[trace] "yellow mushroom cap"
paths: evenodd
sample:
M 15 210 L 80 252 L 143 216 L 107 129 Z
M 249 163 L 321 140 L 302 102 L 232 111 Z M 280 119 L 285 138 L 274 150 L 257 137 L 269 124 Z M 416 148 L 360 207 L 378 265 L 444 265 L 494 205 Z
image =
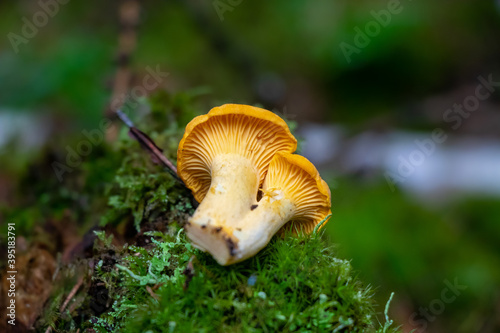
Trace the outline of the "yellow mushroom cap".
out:
M 263 185 L 263 193 L 270 193 L 280 191 L 283 193 L 284 197 L 292 201 L 296 208 L 295 214 L 291 221 L 283 227 L 295 231 L 295 226 L 306 233 L 311 233 L 318 224 L 331 214 L 331 193 L 329 188 L 325 181 L 320 177 L 319 173 L 313 164 L 303 156 L 293 154 L 278 152 L 272 160 L 269 166 L 267 175 Z M 319 228 L 323 227 L 329 221 L 325 221 Z
M 259 185 L 263 182 L 269 164 L 274 155 L 280 151 L 290 153 L 295 152 L 297 145 L 297 141 L 291 133 L 285 121 L 272 112 L 259 108 L 245 105 L 231 104 L 226 104 L 216 108 L 212 108 L 208 114 L 196 117 L 187 125 L 184 135 L 179 145 L 177 156 L 178 160 L 177 168 L 179 176 L 192 191 L 195 198 L 198 202 L 202 201 L 210 187 L 211 181 L 211 163 L 215 156 L 222 154 L 237 154 L 247 158 L 253 162 L 259 177 Z

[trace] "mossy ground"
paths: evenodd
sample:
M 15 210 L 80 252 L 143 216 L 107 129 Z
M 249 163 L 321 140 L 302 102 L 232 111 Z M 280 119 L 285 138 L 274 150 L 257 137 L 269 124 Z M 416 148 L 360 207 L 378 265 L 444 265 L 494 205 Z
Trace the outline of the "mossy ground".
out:
M 242 263 L 226 267 L 219 266 L 209 255 L 193 248 L 186 239 L 182 226 L 194 209 L 194 202 L 188 190 L 152 161 L 123 130 L 115 143 L 98 145 L 79 168 L 67 176 L 62 184 L 55 181 L 50 167 L 51 159 L 65 156 L 56 148 L 24 172 L 20 189 L 31 184 L 36 185 L 29 196 L 18 200 L 17 205 L 2 208 L 6 220 L 16 220 L 30 247 L 42 247 L 52 254 L 57 267 L 50 282 L 51 295 L 44 304 L 44 309 L 33 326 L 43 332 L 49 327 L 56 332 L 83 330 L 137 332 L 277 332 L 338 332 L 393 331 L 390 321 L 383 325 L 378 322 L 372 299 L 372 291 L 357 279 L 349 261 L 337 258 L 334 247 L 320 235 L 275 237 L 267 247 L 256 256 Z M 151 100 L 151 113 L 136 122 L 164 149 L 167 157 L 175 161 L 175 151 L 185 125 L 196 113 L 188 94 L 173 96 L 161 93 Z M 76 244 L 65 244 L 72 229 Z M 76 284 L 77 289 L 67 304 L 68 295 Z
M 349 262 L 335 258 L 332 252 L 319 237 L 293 237 L 287 236 L 283 239 L 276 239 L 263 251 L 247 262 L 227 267 L 218 266 L 211 257 L 192 248 L 185 238 L 181 228 L 176 235 L 162 234 L 151 251 L 134 246 L 129 247 L 118 268 L 98 274 L 108 285 L 120 280 L 122 291 L 110 312 L 101 316 L 97 322 L 98 326 L 105 330 L 121 328 L 125 331 L 181 332 L 196 331 L 254 332 L 298 331 L 366 331 L 373 327 L 374 319 L 369 289 L 364 289 L 353 276 Z

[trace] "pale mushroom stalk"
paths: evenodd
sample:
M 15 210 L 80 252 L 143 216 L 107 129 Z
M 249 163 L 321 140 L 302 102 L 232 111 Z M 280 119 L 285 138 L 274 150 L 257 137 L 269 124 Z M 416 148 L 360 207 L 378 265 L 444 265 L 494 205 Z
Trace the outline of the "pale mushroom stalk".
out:
M 301 156 L 278 152 L 274 157 L 269 166 L 267 175 L 262 188 L 263 196 L 259 202 L 253 205 L 251 210 L 246 214 L 244 218 L 234 225 L 232 232 L 231 241 L 233 248 L 231 254 L 216 259 L 226 265 L 242 261 L 253 256 L 268 244 L 272 237 L 283 227 L 290 228 L 293 233 L 299 231 L 310 234 L 318 224 L 326 219 L 331 212 L 330 193 L 328 186 L 321 178 L 315 167 L 305 158 Z
M 241 220 L 255 202 L 259 184 L 259 176 L 251 161 L 244 157 L 234 154 L 223 154 L 215 157 L 212 162 L 211 170 L 212 180 L 208 191 L 194 214 L 189 221 L 189 236 L 196 247 L 211 253 L 216 257 L 221 257 L 223 252 L 227 252 L 227 233 L 234 228 L 236 223 Z
M 244 260 L 253 256 L 266 246 L 274 235 L 288 222 L 292 219 L 296 211 L 296 207 L 293 201 L 284 197 L 282 191 L 277 190 L 263 196 L 254 209 L 246 214 L 245 218 L 240 221 L 233 232 L 237 247 L 234 251 L 232 256 L 227 264 L 238 262 Z

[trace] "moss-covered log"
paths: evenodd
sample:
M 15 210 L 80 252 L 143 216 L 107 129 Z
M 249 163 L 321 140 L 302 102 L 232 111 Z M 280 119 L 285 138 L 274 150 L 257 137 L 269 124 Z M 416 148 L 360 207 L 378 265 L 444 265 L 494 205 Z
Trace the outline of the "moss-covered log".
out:
M 33 302 L 28 318 L 17 326 L 42 331 L 65 332 L 119 331 L 128 332 L 288 332 L 338 332 L 393 331 L 389 323 L 379 324 L 372 299 L 372 291 L 357 279 L 349 261 L 337 258 L 333 245 L 319 235 L 294 237 L 290 235 L 275 237 L 267 247 L 253 258 L 229 267 L 219 266 L 212 257 L 192 247 L 186 239 L 183 226 L 194 205 L 191 193 L 179 182 L 152 161 L 127 134 L 124 128 L 118 141 L 111 144 L 103 142 L 92 147 L 92 152 L 78 166 L 65 173 L 61 183 L 54 173 L 54 161 L 64 161 L 67 153 L 59 144 L 50 144 L 45 153 L 30 162 L 30 167 L 18 173 L 20 185 L 9 206 L 2 207 L 2 221 L 16 221 L 19 235 L 23 235 L 19 255 L 20 260 L 30 259 L 34 252 L 43 253 L 44 265 L 28 265 L 21 274 L 38 278 L 38 287 L 44 290 L 43 296 Z M 170 159 L 175 160 L 175 151 L 186 122 L 196 114 L 196 108 L 187 94 L 171 96 L 163 92 L 151 99 L 151 113 L 135 122 L 150 135 Z M 21 285 L 18 294 L 38 292 Z M 66 142 L 76 145 L 84 139 L 80 137 Z M 54 267 L 47 274 L 47 267 Z

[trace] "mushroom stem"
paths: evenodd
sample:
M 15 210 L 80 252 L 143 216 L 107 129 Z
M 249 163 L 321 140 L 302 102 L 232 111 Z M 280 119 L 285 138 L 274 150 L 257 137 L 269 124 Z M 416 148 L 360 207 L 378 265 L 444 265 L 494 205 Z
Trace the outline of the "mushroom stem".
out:
M 196 246 L 211 253 L 220 265 L 230 265 L 244 260 L 253 256 L 266 246 L 279 229 L 289 221 L 295 213 L 296 208 L 292 201 L 285 199 L 280 189 L 271 193 L 271 195 L 266 195 L 257 203 L 246 206 L 246 212 L 241 211 L 244 216 L 232 219 L 227 223 L 223 224 L 205 223 L 210 216 L 214 216 L 214 211 L 206 215 L 195 214 L 190 222 L 187 233 Z M 221 207 L 220 215 L 223 211 L 224 207 Z M 224 209 L 227 210 L 229 206 Z
M 232 234 L 238 224 L 256 201 L 260 175 L 249 159 L 237 154 L 223 154 L 215 157 L 211 165 L 211 182 L 209 190 L 197 209 L 186 225 L 187 236 L 193 241 L 194 245 L 201 249 L 210 252 L 222 265 L 235 252 L 235 245 L 232 240 Z
M 274 235 L 288 222 L 292 219 L 296 211 L 296 205 L 290 200 L 285 198 L 281 190 L 277 190 L 264 195 L 255 208 L 246 214 L 245 218 L 238 223 L 238 228 L 233 231 L 233 240 L 236 245 L 236 249 L 230 259 L 226 264 L 230 264 L 242 261 L 253 256 L 266 246 Z

